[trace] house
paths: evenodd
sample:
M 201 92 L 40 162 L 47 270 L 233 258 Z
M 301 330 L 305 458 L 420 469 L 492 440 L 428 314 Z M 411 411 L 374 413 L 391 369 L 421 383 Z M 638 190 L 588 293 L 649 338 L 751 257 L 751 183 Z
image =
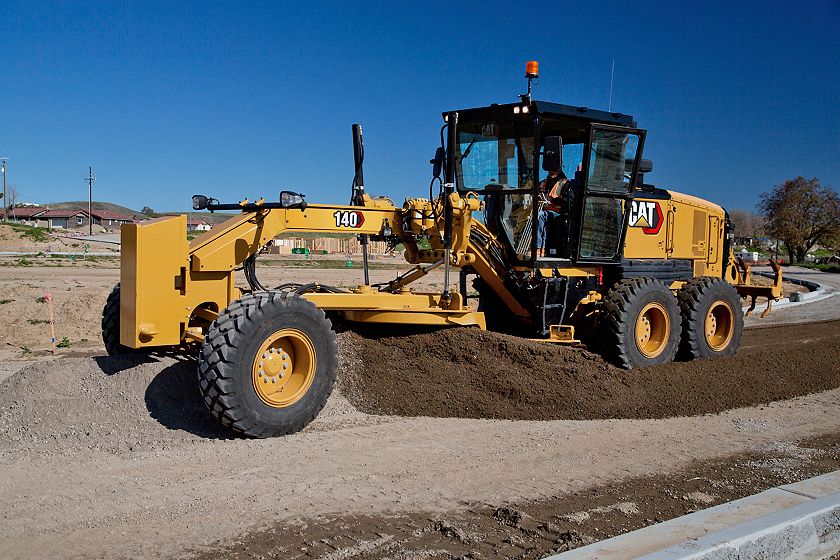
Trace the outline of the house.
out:
M 202 232 L 211 230 L 211 225 L 205 221 L 201 220 L 189 220 L 187 223 L 187 231 L 200 231 Z
M 38 213 L 33 216 L 36 226 L 51 229 L 67 229 L 82 226 L 88 224 L 88 217 L 86 211 L 75 209 L 65 209 L 53 210 L 47 209 Z
M 16 206 L 8 209 L 8 217 L 9 221 L 32 226 L 36 226 L 37 222 L 35 218 L 38 214 L 45 212 L 48 208 L 39 207 L 37 206 Z
M 127 214 L 123 213 L 99 210 L 94 209 L 90 212 L 93 219 L 93 223 L 104 228 L 113 229 L 118 229 L 122 224 L 133 223 L 146 218 L 144 215 L 138 214 Z

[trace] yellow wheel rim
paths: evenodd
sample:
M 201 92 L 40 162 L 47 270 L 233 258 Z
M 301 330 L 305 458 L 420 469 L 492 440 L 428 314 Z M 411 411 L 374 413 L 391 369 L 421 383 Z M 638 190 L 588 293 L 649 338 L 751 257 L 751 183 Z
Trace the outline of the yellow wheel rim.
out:
M 635 338 L 637 347 L 644 357 L 651 359 L 659 356 L 664 350 L 667 345 L 670 333 L 670 318 L 663 305 L 657 302 L 653 302 L 646 305 L 636 319 Z
M 252 379 L 255 392 L 264 403 L 275 408 L 284 408 L 292 405 L 305 395 L 309 389 L 315 376 L 316 358 L 314 347 L 309 337 L 300 331 L 293 329 L 281 329 L 270 336 L 263 342 L 256 354 L 252 368 Z
M 705 328 L 704 332 L 706 341 L 710 348 L 715 351 L 720 351 L 726 348 L 731 341 L 734 333 L 734 314 L 729 304 L 723 301 L 717 301 L 710 308 L 705 320 Z

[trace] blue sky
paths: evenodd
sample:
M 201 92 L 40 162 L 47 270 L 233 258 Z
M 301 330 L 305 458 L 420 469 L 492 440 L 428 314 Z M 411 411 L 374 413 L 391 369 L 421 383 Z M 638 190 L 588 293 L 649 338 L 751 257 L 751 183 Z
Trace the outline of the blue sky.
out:
M 8 181 L 20 191 L 22 200 L 44 202 L 87 198 L 83 178 L 92 162 L 97 176 L 94 198 L 138 208 L 148 205 L 158 210 L 187 210 L 191 194 L 202 192 L 230 202 L 245 197 L 275 197 L 282 188 L 301 190 L 311 202 L 346 202 L 353 171 L 350 125 L 359 121 L 365 129 L 367 191 L 401 199 L 426 192 L 443 110 L 514 101 L 524 89 L 524 62 L 539 59 L 542 76 L 534 98 L 597 108 L 607 108 L 611 60 L 616 60 L 612 110 L 634 115 L 648 134 L 645 156 L 655 160 L 650 182 L 713 200 L 731 208 L 753 208 L 759 193 L 794 175 L 815 176 L 840 190 L 840 2 L 528 2 L 309 3 L 127 2 L 36 3 L 0 0 L 0 154 L 10 157 Z

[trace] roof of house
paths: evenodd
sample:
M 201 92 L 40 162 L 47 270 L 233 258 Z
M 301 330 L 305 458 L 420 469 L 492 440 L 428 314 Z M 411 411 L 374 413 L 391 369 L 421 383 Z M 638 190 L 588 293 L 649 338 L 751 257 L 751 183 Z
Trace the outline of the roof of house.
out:
M 204 220 L 189 220 L 187 225 L 192 225 L 196 226 L 201 225 L 210 225 Z
M 57 219 L 74 217 L 80 215 L 86 216 L 87 214 L 85 211 L 77 209 L 59 209 L 55 210 L 46 210 L 34 216 L 40 219 L 45 218 L 59 218 Z
M 14 218 L 29 218 L 35 216 L 35 215 L 49 210 L 48 208 L 38 207 L 15 207 L 8 210 L 10 216 Z

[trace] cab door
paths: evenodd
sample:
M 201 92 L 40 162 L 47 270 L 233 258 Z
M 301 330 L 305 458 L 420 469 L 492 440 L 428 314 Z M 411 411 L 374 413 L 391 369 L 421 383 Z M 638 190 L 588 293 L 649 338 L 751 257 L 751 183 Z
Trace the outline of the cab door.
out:
M 578 208 L 579 224 L 576 263 L 617 263 L 622 258 L 622 248 L 627 230 L 630 205 L 638 178 L 639 165 L 642 155 L 646 131 L 613 125 L 592 124 L 589 131 L 589 141 L 584 152 L 582 196 Z

